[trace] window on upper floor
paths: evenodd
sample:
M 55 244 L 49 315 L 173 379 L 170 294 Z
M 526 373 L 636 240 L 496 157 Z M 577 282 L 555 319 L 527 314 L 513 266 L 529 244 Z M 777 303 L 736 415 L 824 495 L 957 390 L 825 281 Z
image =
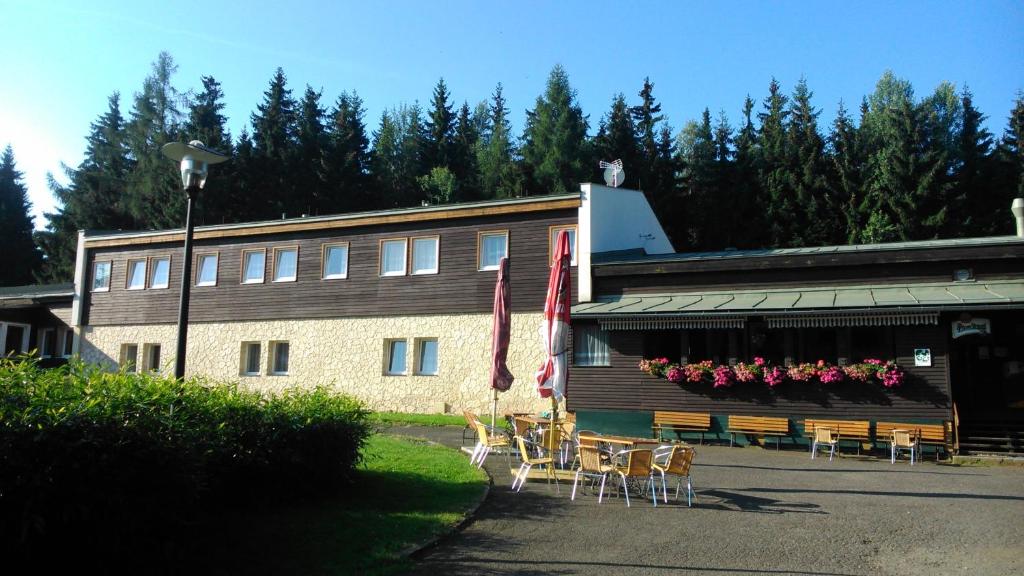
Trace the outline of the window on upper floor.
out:
M 298 247 L 283 247 L 274 249 L 274 259 L 273 282 L 283 282 L 296 281 L 297 274 Z
M 168 288 L 169 282 L 170 257 L 165 256 L 155 257 L 151 259 L 150 283 L 149 285 L 151 289 L 161 289 Z
M 196 286 L 215 286 L 217 283 L 218 269 L 218 253 L 198 254 L 197 261 Z
M 559 233 L 564 230 L 567 231 L 571 257 L 571 265 L 577 265 L 577 229 L 576 225 L 558 225 L 549 227 L 549 245 L 548 260 L 550 265 L 552 263 Z
M 412 238 L 412 274 L 416 275 L 423 274 L 438 274 L 439 246 L 439 236 L 433 236 L 431 237 L 418 237 Z
M 94 263 L 93 272 L 92 291 L 98 292 L 103 291 L 108 291 L 110 287 L 111 268 L 112 262 L 108 261 L 99 261 Z
M 126 289 L 131 290 L 141 290 L 145 288 L 146 282 L 146 259 L 128 260 L 126 283 Z
M 393 239 L 381 240 L 380 245 L 380 276 L 401 276 L 406 274 L 406 260 L 407 238 Z
M 263 283 L 265 276 L 265 265 L 266 249 L 256 249 L 254 250 L 243 250 L 242 255 L 242 275 L 241 282 L 244 284 Z
M 335 244 L 324 244 L 322 250 L 322 279 L 343 279 L 347 278 L 349 246 L 348 243 L 337 243 Z
M 497 270 L 502 257 L 508 256 L 508 231 L 494 231 L 480 232 L 478 235 L 478 270 Z

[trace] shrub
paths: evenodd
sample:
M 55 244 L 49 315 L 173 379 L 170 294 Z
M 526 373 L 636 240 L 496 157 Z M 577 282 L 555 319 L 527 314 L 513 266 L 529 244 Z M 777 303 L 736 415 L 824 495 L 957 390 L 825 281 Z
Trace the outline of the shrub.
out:
M 110 550 L 137 548 L 140 542 L 167 542 L 206 509 L 249 502 L 256 497 L 287 499 L 339 490 L 350 480 L 370 430 L 366 412 L 356 400 L 324 389 L 296 390 L 269 397 L 237 389 L 236 385 L 193 379 L 182 382 L 150 374 L 109 373 L 96 366 L 77 363 L 54 369 L 41 369 L 35 361 L 0 359 L 0 523 L 5 548 L 22 558 L 39 557 L 74 541 L 76 548 L 94 544 Z

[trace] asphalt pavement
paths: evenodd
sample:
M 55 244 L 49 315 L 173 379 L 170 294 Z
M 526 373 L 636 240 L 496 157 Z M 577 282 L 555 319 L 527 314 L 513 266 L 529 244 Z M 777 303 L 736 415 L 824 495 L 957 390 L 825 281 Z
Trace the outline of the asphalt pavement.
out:
M 629 509 L 621 496 L 598 504 L 596 493 L 582 494 L 570 502 L 571 484 L 563 484 L 559 495 L 544 482 L 529 482 L 518 495 L 510 489 L 512 479 L 503 455 L 490 455 L 485 465 L 495 484 L 486 500 L 463 528 L 416 555 L 417 575 L 662 575 L 677 574 L 748 575 L 904 576 L 947 574 L 997 575 L 1024 574 L 1024 467 L 962 467 L 928 461 L 915 464 L 848 455 L 829 462 L 827 457 L 811 460 L 807 451 L 698 445 L 692 475 L 697 498 L 692 508 L 672 501 L 667 505 L 634 498 Z M 398 427 L 390 432 L 423 437 L 454 447 L 461 446 L 461 428 Z

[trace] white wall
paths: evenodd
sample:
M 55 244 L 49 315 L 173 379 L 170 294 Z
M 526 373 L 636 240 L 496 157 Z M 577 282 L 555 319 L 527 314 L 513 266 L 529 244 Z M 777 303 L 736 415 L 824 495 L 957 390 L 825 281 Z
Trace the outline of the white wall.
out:
M 647 254 L 665 254 L 674 252 L 672 245 L 649 204 L 641 191 L 619 188 L 614 188 L 592 183 L 581 184 L 582 203 L 579 209 L 578 236 L 578 297 L 580 302 L 592 301 L 591 253 L 643 248 Z

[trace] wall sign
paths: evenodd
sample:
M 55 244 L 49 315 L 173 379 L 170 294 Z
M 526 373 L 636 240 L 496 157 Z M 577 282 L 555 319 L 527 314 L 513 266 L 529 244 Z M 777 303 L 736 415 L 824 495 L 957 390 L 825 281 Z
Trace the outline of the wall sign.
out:
M 962 336 L 973 335 L 987 335 L 991 334 L 991 320 L 982 318 L 974 318 L 967 321 L 956 320 L 952 322 L 952 336 L 954 339 Z
M 915 366 L 921 366 L 928 367 L 932 366 L 932 359 L 931 350 L 926 348 L 914 349 Z

